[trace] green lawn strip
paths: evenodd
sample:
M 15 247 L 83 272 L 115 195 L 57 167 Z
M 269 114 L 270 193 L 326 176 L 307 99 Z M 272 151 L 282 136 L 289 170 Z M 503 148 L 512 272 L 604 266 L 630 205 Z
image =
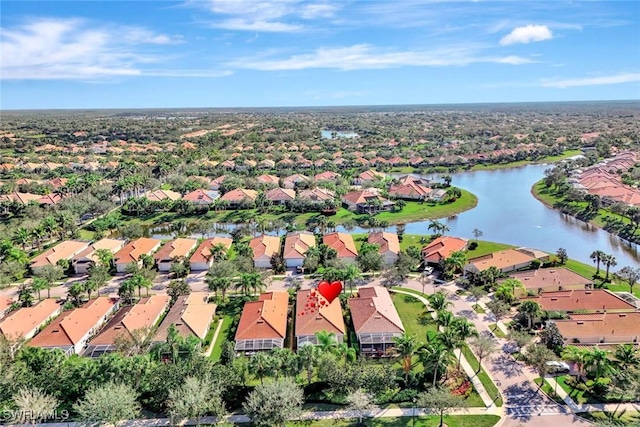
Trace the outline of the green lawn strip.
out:
M 485 314 L 486 312 L 480 305 L 476 304 L 475 303 L 472 307 L 475 312 L 479 314 Z
M 374 427 L 407 427 L 411 426 L 422 427 L 438 427 L 440 420 L 438 416 L 421 416 L 419 417 L 386 418 L 363 419 L 363 425 Z M 491 427 L 497 424 L 500 419 L 498 415 L 459 415 L 455 416 L 444 416 L 444 423 L 450 427 Z M 293 421 L 286 424 L 290 427 L 305 427 L 309 426 L 316 427 L 346 427 L 353 426 L 356 420 L 342 419 L 324 419 L 326 420 Z
M 416 299 L 415 301 L 406 301 L 407 297 L 411 299 L 411 296 L 392 292 L 391 297 L 398 312 L 407 333 L 417 338 L 419 342 L 426 342 L 426 334 L 430 331 L 437 332 L 437 326 L 433 321 L 430 316 L 420 316 L 425 310 L 425 305 L 420 301 Z M 427 319 L 429 323 L 423 324 L 419 322 L 421 317 Z
M 548 382 L 545 380 L 542 386 L 542 391 L 555 401 L 560 404 L 565 404 L 563 400 L 558 396 L 554 393 L 554 391 Z M 537 386 L 540 386 L 542 379 L 537 377 L 534 381 Z
M 223 316 L 223 323 L 215 343 L 210 357 L 213 360 L 219 360 L 221 356 L 222 346 L 225 341 L 233 339 L 233 337 L 228 337 L 229 328 L 231 327 L 232 317 L 228 316 Z
M 497 327 L 497 324 L 493 323 L 494 324 L 490 324 L 489 327 L 490 330 L 496 337 L 501 338 L 507 338 L 507 336 L 503 333 L 501 329 Z
M 628 411 L 620 411 L 614 415 L 610 412 L 594 412 L 578 413 L 577 415 L 587 420 L 594 422 L 603 422 L 609 420 L 614 422 L 610 425 L 631 426 L 636 426 L 640 425 L 640 412 Z
M 515 248 L 515 246 L 506 244 L 479 240 L 476 249 L 467 251 L 467 258 L 470 259 L 475 258 L 489 254 L 494 252 L 511 248 Z
M 576 403 L 581 404 L 595 404 L 606 403 L 598 399 L 589 393 L 585 391 L 574 388 L 566 382 L 569 375 L 563 375 L 556 378 L 559 385 Z
M 500 395 L 499 391 L 493 382 L 483 368 L 481 368 L 477 359 L 467 345 L 462 347 L 462 352 L 465 358 L 473 369 L 477 374 L 478 379 L 480 380 L 488 394 L 492 399 Z M 503 404 L 502 397 L 499 397 L 495 402 L 496 406 L 500 407 Z

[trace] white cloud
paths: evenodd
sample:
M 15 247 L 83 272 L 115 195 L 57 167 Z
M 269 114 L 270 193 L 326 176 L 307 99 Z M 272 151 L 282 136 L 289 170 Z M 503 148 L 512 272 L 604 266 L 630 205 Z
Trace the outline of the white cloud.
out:
M 503 63 L 516 65 L 533 62 L 529 59 L 516 56 L 498 57 L 477 55 L 474 51 L 463 47 L 455 47 L 430 51 L 399 51 L 378 49 L 366 44 L 360 44 L 346 47 L 330 48 L 321 48 L 309 53 L 294 55 L 287 58 L 269 59 L 267 55 L 261 55 L 257 57 L 240 59 L 227 64 L 230 68 L 240 68 L 272 71 L 314 69 L 318 68 L 344 70 L 397 68 L 404 66 L 428 66 L 432 67 L 447 66 L 461 66 L 481 62 Z
M 282 32 L 295 32 L 305 28 L 295 19 L 303 19 L 308 20 L 331 17 L 341 8 L 337 5 L 324 2 L 311 3 L 300 0 L 210 0 L 207 4 L 210 11 L 217 15 L 221 15 L 226 17 L 211 24 L 212 28 L 218 28 L 237 31 Z M 203 4 L 198 1 L 192 2 L 199 7 Z
M 94 81 L 114 77 L 151 75 L 160 76 L 174 76 L 182 73 L 184 77 L 204 75 L 216 76 L 224 71 L 208 70 L 197 72 L 193 70 L 150 70 L 148 65 L 161 63 L 164 59 L 156 53 L 149 53 L 144 46 L 153 45 L 165 45 L 181 43 L 183 38 L 159 34 L 146 29 L 134 27 L 101 26 L 79 19 L 66 19 L 41 18 L 31 20 L 17 27 L 9 28 L 0 28 L 0 80 L 41 80 L 64 79 Z
M 520 43 L 528 43 L 542 41 L 552 39 L 553 35 L 550 29 L 545 25 L 528 25 L 515 28 L 512 32 L 505 36 L 500 41 L 500 45 L 508 45 Z
M 625 74 L 621 74 L 606 76 L 567 79 L 553 80 L 548 79 L 542 81 L 542 86 L 547 87 L 565 88 L 572 87 L 620 84 L 627 83 L 640 82 L 640 73 L 627 73 Z

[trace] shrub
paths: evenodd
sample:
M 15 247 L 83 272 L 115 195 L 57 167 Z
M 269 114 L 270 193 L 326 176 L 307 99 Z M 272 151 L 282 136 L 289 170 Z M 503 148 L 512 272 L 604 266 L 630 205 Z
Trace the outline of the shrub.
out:
M 468 245 L 468 250 L 474 250 L 478 247 L 478 243 L 474 241 L 472 242 Z
M 404 302 L 409 303 L 416 303 L 420 302 L 417 298 L 411 295 L 406 295 L 405 293 L 404 298 Z
M 396 393 L 391 400 L 391 402 L 395 403 L 406 402 L 412 402 L 414 398 L 416 398 L 419 393 L 418 390 L 414 389 L 403 389 Z

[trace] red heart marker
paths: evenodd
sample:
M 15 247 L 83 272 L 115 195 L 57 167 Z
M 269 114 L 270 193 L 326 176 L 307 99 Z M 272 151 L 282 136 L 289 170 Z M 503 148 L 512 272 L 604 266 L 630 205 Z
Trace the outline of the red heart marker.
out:
M 342 289 L 342 283 L 338 281 L 333 281 L 335 282 L 330 283 L 326 281 L 321 281 L 318 286 L 318 292 L 330 303 L 341 293 Z

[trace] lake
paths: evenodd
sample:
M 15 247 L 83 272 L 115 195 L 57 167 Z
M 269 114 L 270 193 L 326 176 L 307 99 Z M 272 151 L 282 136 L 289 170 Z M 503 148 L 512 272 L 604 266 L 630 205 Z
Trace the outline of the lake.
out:
M 326 130 L 322 130 L 321 133 L 322 138 L 327 139 L 339 139 L 343 138 L 350 139 L 355 138 L 359 136 L 357 133 L 349 131 L 338 131 Z
M 452 174 L 452 184 L 474 193 L 479 199 L 477 207 L 454 217 L 440 220 L 446 223 L 450 230 L 447 234 L 473 239 L 472 231 L 476 228 L 484 233 L 480 239 L 539 249 L 554 254 L 560 246 L 566 249 L 569 257 L 591 265 L 590 255 L 596 248 L 616 257 L 618 266 L 611 270 L 616 271 L 624 266 L 640 266 L 639 248 L 603 230 L 546 207 L 531 195 L 530 190 L 533 184 L 542 178 L 549 165 L 529 165 L 523 167 L 486 171 L 464 172 Z M 406 223 L 405 234 L 430 234 L 428 227 L 429 221 Z M 165 239 L 175 237 L 169 227 L 158 226 L 148 230 L 148 234 L 152 237 Z M 207 233 L 208 236 L 225 235 L 236 227 L 231 224 L 218 224 L 217 229 Z M 368 233 L 370 230 L 357 227 L 351 233 Z M 439 176 L 425 175 L 427 179 L 437 180 Z M 391 226 L 387 230 L 395 232 L 395 227 Z M 346 231 L 341 227 L 337 227 L 338 231 Z M 193 237 L 203 237 L 199 233 Z

